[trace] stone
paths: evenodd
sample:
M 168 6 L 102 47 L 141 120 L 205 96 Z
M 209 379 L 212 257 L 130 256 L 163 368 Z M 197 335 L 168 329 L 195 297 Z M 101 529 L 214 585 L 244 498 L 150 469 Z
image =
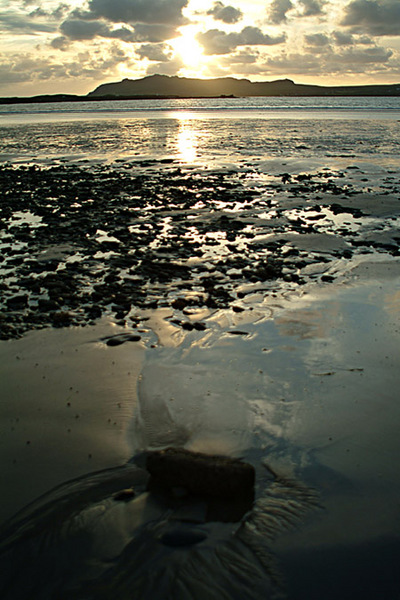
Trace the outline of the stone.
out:
M 171 490 L 176 487 L 183 487 L 191 494 L 209 498 L 230 499 L 254 497 L 255 471 L 253 466 L 240 460 L 224 456 L 203 454 L 180 448 L 169 447 L 164 450 L 149 452 L 146 459 L 146 468 L 151 476 L 151 483 Z
M 115 494 L 114 493 L 113 499 L 114 501 L 123 502 L 128 502 L 132 500 L 136 495 L 134 490 L 132 489 L 134 488 L 128 488 L 120 491 Z
M 28 304 L 28 295 L 18 295 L 7 299 L 6 301 L 8 308 L 13 309 L 18 309 L 25 308 Z

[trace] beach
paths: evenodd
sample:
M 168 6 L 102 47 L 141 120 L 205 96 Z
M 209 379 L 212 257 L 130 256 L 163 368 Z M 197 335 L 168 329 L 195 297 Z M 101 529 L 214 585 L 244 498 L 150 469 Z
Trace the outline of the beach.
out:
M 399 591 L 395 573 L 399 548 L 398 496 L 400 483 L 397 467 L 400 315 L 400 200 L 399 121 L 396 113 L 323 113 L 304 112 L 291 118 L 262 113 L 206 115 L 202 106 L 189 112 L 76 119 L 71 116 L 12 117 L 0 127 L 1 261 L 0 349 L 1 359 L 1 471 L 4 479 L 1 517 L 3 524 L 3 598 L 30 597 L 28 587 L 17 574 L 22 561 L 35 583 L 38 598 L 108 598 L 116 593 L 127 599 L 135 588 L 140 598 L 285 598 L 299 600 L 346 598 L 395 598 Z M 148 489 L 142 454 L 170 447 L 241 459 L 255 467 L 256 477 L 254 506 L 237 521 L 209 520 L 197 501 L 167 505 Z M 176 544 L 176 525 L 190 528 L 187 544 Z M 115 493 L 133 487 L 132 500 L 115 502 Z

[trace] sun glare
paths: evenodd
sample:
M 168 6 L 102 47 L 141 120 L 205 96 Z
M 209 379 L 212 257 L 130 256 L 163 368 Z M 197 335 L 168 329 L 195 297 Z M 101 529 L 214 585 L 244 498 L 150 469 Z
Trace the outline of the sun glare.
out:
M 203 50 L 200 44 L 196 40 L 192 28 L 185 30 L 180 37 L 170 41 L 170 44 L 182 60 L 185 66 L 193 68 L 198 67 L 204 59 Z
M 191 120 L 183 118 L 179 115 L 179 129 L 178 133 L 177 140 L 178 151 L 182 160 L 191 163 L 196 159 L 197 155 L 197 137 L 192 127 Z

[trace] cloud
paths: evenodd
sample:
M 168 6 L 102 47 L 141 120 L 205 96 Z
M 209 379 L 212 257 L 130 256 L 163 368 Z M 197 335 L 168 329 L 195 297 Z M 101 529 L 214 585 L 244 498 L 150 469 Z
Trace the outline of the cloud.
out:
M 51 10 L 45 10 L 42 6 L 37 6 L 34 10 L 29 13 L 29 16 L 33 18 L 40 17 L 47 17 L 53 18 L 58 20 L 62 18 L 71 11 L 71 7 L 65 4 L 61 4 Z M 28 3 L 23 3 L 26 4 Z
M 0 23 L 2 32 L 9 32 L 15 35 L 20 35 L 42 33 L 46 33 L 53 32 L 57 30 L 56 24 L 49 22 L 43 22 L 28 15 L 23 15 L 12 10 L 0 11 Z
M 91 40 L 97 37 L 116 39 L 129 43 L 159 43 L 177 36 L 177 28 L 171 25 L 138 23 L 133 28 L 126 26 L 115 28 L 110 27 L 104 20 L 88 20 L 72 18 L 63 22 L 60 26 L 60 32 L 63 38 L 73 41 Z M 61 44 L 65 49 L 65 44 L 60 41 L 51 44 L 54 48 Z
M 135 31 L 126 27 L 121 27 L 114 29 L 108 29 L 108 31 L 104 33 L 103 37 L 120 40 L 128 43 L 132 43 L 138 41 L 137 36 Z
M 326 3 L 326 0 L 300 0 L 300 4 L 302 5 L 303 9 L 302 16 L 306 17 L 313 16 L 318 16 L 324 14 L 323 8 Z
M 62 36 L 58 36 L 58 37 L 52 39 L 50 43 L 50 46 L 55 49 L 65 51 L 69 47 L 70 43 L 70 42 L 66 37 Z
M 99 52 L 84 52 L 64 61 L 55 61 L 54 57 L 36 56 L 32 58 L 31 54 L 24 54 L 18 53 L 0 56 L 0 81 L 3 86 L 12 83 L 29 83 L 50 80 L 56 81 L 79 78 L 84 79 L 102 79 L 108 75 L 114 74 L 116 67 L 122 63 L 128 67 L 134 63 L 130 55 L 125 53 L 118 46 L 112 45 L 105 51 Z
M 268 12 L 268 16 L 271 22 L 275 24 L 278 24 L 286 21 L 286 13 L 293 9 L 293 5 L 291 0 L 273 0 L 273 1 Z
M 60 31 L 64 36 L 72 40 L 87 40 L 92 39 L 97 36 L 107 37 L 109 30 L 105 23 L 100 21 L 89 21 L 78 19 L 68 19 L 61 24 Z
M 326 35 L 321 33 L 319 34 L 313 34 L 305 35 L 305 40 L 307 44 L 307 45 L 315 47 L 322 47 L 326 46 L 330 44 L 330 38 Z
M 102 18 L 113 23 L 126 23 L 133 24 L 138 23 L 161 24 L 170 24 L 183 25 L 186 21 L 182 14 L 182 9 L 188 4 L 188 0 L 89 0 L 88 7 L 92 18 L 98 19 Z
M 247 26 L 239 32 L 227 33 L 217 29 L 212 29 L 202 33 L 197 34 L 196 39 L 203 45 L 206 55 L 227 54 L 231 52 L 240 46 L 261 45 L 272 45 L 279 44 L 285 41 L 285 36 L 281 35 L 275 38 L 265 34 L 258 28 Z
M 182 59 L 178 57 L 174 57 L 176 58 L 170 60 L 166 62 L 160 62 L 155 64 L 149 65 L 149 66 L 146 72 L 147 75 L 159 74 L 166 75 L 176 75 L 179 70 L 184 66 Z
M 343 53 L 335 55 L 338 64 L 343 64 L 343 63 L 354 66 L 358 64 L 364 65 L 369 64 L 387 63 L 394 53 L 389 49 L 377 46 L 369 48 L 355 49 L 352 48 Z
M 242 11 L 231 6 L 225 6 L 222 2 L 218 1 L 213 4 L 212 9 L 208 10 L 206 14 L 213 16 L 214 20 L 219 20 L 227 24 L 233 24 L 237 22 L 241 19 L 243 15 Z
M 134 26 L 135 36 L 135 41 L 140 42 L 159 43 L 169 39 L 176 37 L 178 33 L 177 29 L 174 25 L 170 24 L 153 24 L 139 23 Z
M 391 67 L 392 51 L 379 46 L 366 47 L 349 47 L 344 50 L 340 48 L 333 49 L 329 44 L 303 53 L 281 53 L 274 57 L 268 57 L 263 66 L 263 72 L 270 74 L 274 74 L 321 75 L 336 76 L 340 74 L 365 73 L 365 72 L 374 73 L 388 71 Z
M 223 56 L 219 59 L 218 63 L 219 67 L 220 67 L 227 71 L 232 71 L 232 69 L 242 74 L 248 71 L 253 74 L 257 71 L 257 66 L 260 56 L 258 51 L 243 50 L 236 53 L 232 54 L 228 56 Z
M 291 10 L 293 16 L 298 18 L 301 17 L 306 17 L 319 16 L 325 13 L 324 12 L 323 8 L 326 3 L 326 0 L 298 0 L 297 5 L 293 4 L 292 0 L 273 0 L 267 12 L 269 20 L 276 25 L 287 21 L 287 15 Z
M 351 31 L 357 33 L 365 33 L 374 36 L 400 36 L 400 0 L 352 0 L 344 9 L 344 16 L 340 24 L 350 28 Z
M 141 59 L 146 58 L 151 61 L 165 62 L 171 59 L 171 46 L 164 44 L 144 44 L 135 50 Z
M 338 31 L 334 31 L 333 34 L 334 41 L 337 45 L 342 46 L 352 45 L 354 41 L 354 39 L 352 35 L 346 32 Z
M 255 51 L 249 51 L 243 50 L 224 58 L 223 57 L 222 61 L 226 61 L 226 64 L 252 64 L 256 63 L 259 58 L 259 52 Z
M 188 0 L 89 0 L 88 9 L 75 9 L 60 26 L 60 32 L 62 36 L 71 40 L 87 40 L 101 37 L 120 40 L 131 43 L 159 43 L 178 36 L 177 28 L 188 21 L 182 16 L 182 8 L 187 5 Z M 114 27 L 117 23 L 125 25 L 118 28 Z

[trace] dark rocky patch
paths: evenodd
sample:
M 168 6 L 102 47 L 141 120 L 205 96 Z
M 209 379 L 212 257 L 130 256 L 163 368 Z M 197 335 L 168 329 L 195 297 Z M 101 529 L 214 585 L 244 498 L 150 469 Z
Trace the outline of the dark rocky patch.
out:
M 379 224 L 392 234 L 382 241 L 372 241 L 365 236 L 362 224 L 365 212 L 351 203 L 365 188 L 343 181 L 343 173 L 328 171 L 314 174 L 282 175 L 261 184 L 253 167 L 241 172 L 233 170 L 198 172 L 151 160 L 153 170 L 141 171 L 114 166 L 79 167 L 72 165 L 47 168 L 0 165 L 0 248 L 1 300 L 0 339 L 18 337 L 28 330 L 51 325 L 58 327 L 85 324 L 110 313 L 121 323 L 134 309 L 169 306 L 179 312 L 188 307 L 231 308 L 235 311 L 242 310 L 234 302 L 246 296 L 239 289 L 245 284 L 262 284 L 263 294 L 298 286 L 318 277 L 309 277 L 303 271 L 309 264 L 351 259 L 356 253 L 377 252 L 399 257 L 399 236 L 395 223 L 381 219 Z M 346 248 L 308 251 L 296 243 L 303 235 L 339 234 Z M 377 200 L 396 190 L 396 182 L 385 181 L 385 187 L 373 193 Z M 333 224 L 331 217 L 343 213 L 353 227 Z M 325 282 L 336 275 L 324 269 Z
M 102 341 L 106 343 L 107 346 L 113 347 L 121 345 L 127 342 L 137 342 L 141 340 L 141 336 L 136 334 L 119 334 L 114 336 L 103 338 Z
M 218 498 L 231 500 L 239 497 L 254 497 L 255 471 L 253 466 L 240 460 L 222 456 L 208 455 L 191 451 L 181 448 L 168 448 L 164 450 L 149 452 L 146 461 L 146 467 L 151 476 L 151 484 L 169 489 L 176 488 L 183 488 L 193 495 L 209 498 Z

